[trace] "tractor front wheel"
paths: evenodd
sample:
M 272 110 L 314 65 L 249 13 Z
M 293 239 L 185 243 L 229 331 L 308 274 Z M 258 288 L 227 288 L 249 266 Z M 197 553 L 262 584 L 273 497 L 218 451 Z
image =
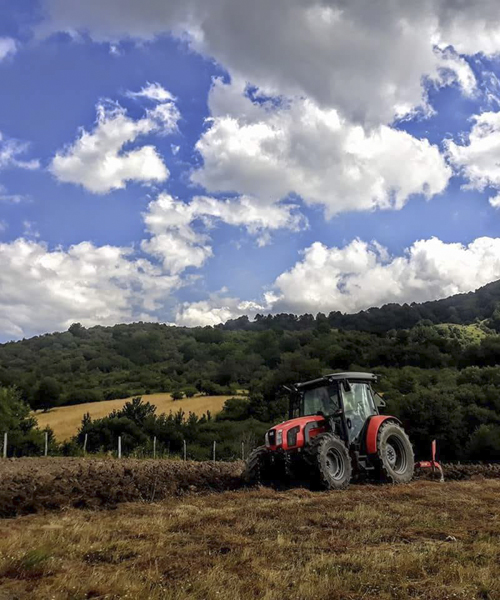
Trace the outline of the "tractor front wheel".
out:
M 318 484 L 320 488 L 330 490 L 340 490 L 344 489 L 349 485 L 352 474 L 352 470 L 351 459 L 347 447 L 340 438 L 331 433 L 325 433 L 317 436 L 312 440 L 306 451 L 306 459 L 313 471 L 312 484 Z
M 414 472 L 414 455 L 411 443 L 405 431 L 398 424 L 393 421 L 387 421 L 381 425 L 377 438 L 377 454 L 378 470 L 380 478 L 383 481 L 396 484 L 407 483 L 412 479 Z

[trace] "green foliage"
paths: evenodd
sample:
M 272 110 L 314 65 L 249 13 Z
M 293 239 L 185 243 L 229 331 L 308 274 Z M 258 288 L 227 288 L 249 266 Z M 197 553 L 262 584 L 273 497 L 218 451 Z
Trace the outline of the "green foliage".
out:
M 46 412 L 50 408 L 58 405 L 60 396 L 60 387 L 57 381 L 52 377 L 44 377 L 38 385 L 34 393 L 32 405 L 33 409 L 41 409 Z
M 468 455 L 470 459 L 497 461 L 500 461 L 500 426 L 494 425 L 485 425 L 483 424 L 474 432 L 470 439 L 468 447 Z
M 390 305 L 346 316 L 336 311 L 327 315 L 258 315 L 253 322 L 244 316 L 220 326 L 187 329 L 151 323 L 85 328 L 75 322 L 68 331 L 0 345 L 0 387 L 16 386 L 20 400 L 44 411 L 53 406 L 141 396 L 148 393 L 171 392 L 174 398 L 191 397 L 197 393 L 208 395 L 233 395 L 216 419 L 181 415 L 161 416 L 134 400 L 105 420 L 85 421 L 79 434 L 89 433 L 89 450 L 115 451 L 117 432 L 121 430 L 125 451 L 145 449 L 157 431 L 163 450 L 180 451 L 184 436 L 201 456 L 209 452 L 210 436 L 222 429 L 235 432 L 251 419 L 264 427 L 287 416 L 287 400 L 282 391 L 283 384 L 311 379 L 332 371 L 355 370 L 373 371 L 382 375 L 378 388 L 388 405 L 386 411 L 402 418 L 420 456 L 428 456 L 432 439 L 437 438 L 442 458 L 463 459 L 481 455 L 488 460 L 486 438 L 493 439 L 500 420 L 500 281 L 472 293 L 424 304 Z M 61 451 L 73 452 L 68 443 Z M 244 398 L 238 395 L 238 390 L 246 390 Z
M 65 443 L 62 449 L 63 454 L 80 453 L 87 434 L 87 452 L 100 452 L 115 453 L 117 449 L 118 437 L 122 437 L 122 451 L 124 455 L 140 455 L 151 456 L 153 437 L 157 438 L 157 456 L 181 454 L 183 450 L 183 440 L 187 442 L 189 459 L 210 459 L 214 440 L 217 444 L 217 458 L 223 460 L 232 460 L 240 456 L 242 441 L 248 451 L 259 443 L 269 425 L 252 419 L 233 421 L 224 419 L 213 421 L 208 414 L 199 417 L 192 413 L 186 416 L 184 412 L 156 415 L 155 407 L 139 398 L 134 398 L 131 402 L 127 402 L 121 410 L 113 412 L 105 418 L 93 420 L 86 414 L 83 419 L 78 435 L 70 442 Z
M 8 456 L 34 455 L 42 453 L 44 446 L 44 432 L 37 428 L 37 424 L 36 419 L 31 416 L 29 406 L 22 400 L 20 392 L 12 387 L 0 387 L 0 431 L 1 441 L 3 445 L 3 433 L 8 432 Z M 55 446 L 52 430 L 48 429 L 49 435 L 49 442 L 52 448 Z

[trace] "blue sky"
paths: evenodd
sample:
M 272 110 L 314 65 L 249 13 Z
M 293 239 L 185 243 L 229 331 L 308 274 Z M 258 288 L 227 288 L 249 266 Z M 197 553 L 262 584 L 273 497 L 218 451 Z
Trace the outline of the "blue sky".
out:
M 387 28 L 413 17 L 404 2 L 387 21 L 367 18 L 354 1 L 348 12 L 302 12 L 300 2 L 283 5 L 272 44 L 258 29 L 251 9 L 238 0 L 229 11 L 223 0 L 213 0 L 212 10 L 194 0 L 190 1 L 190 21 L 172 4 L 146 0 L 143 14 L 114 0 L 82 7 L 73 0 L 0 2 L 0 271 L 0 337 L 1 341 L 65 328 L 76 320 L 88 325 L 150 319 L 187 325 L 212 325 L 245 313 L 354 311 L 388 302 L 422 301 L 473 289 L 500 277 L 499 192 L 500 131 L 497 92 L 500 65 L 493 42 L 496 24 L 488 17 L 486 3 L 466 14 L 430 15 L 415 24 L 411 40 L 405 30 L 386 47 Z M 294 8 L 294 18 L 305 18 L 305 34 L 289 49 L 286 12 Z M 99 167 L 130 153 L 139 152 L 117 168 L 120 174 L 99 173 Z M 334 38 L 337 19 L 349 25 L 350 36 Z M 167 125 L 154 111 L 163 107 L 174 121 Z M 125 136 L 116 148 L 106 145 L 114 135 Z M 97 146 L 91 157 L 85 152 L 84 141 Z M 366 64 L 375 52 L 377 73 Z M 96 121 L 99 103 L 105 107 L 101 122 Z M 154 89 L 164 91 L 163 101 L 154 97 Z M 142 130 L 137 136 L 125 133 L 130 127 Z M 480 27 L 487 19 L 492 35 Z M 477 25 L 485 38 L 473 34 Z

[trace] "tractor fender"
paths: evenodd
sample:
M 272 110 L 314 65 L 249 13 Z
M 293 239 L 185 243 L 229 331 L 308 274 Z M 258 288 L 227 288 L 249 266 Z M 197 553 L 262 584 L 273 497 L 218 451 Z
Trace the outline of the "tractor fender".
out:
M 382 415 L 378 415 L 370 418 L 367 429 L 366 436 L 366 450 L 367 454 L 377 454 L 377 442 L 378 432 L 382 424 L 390 420 L 395 422 L 401 424 L 400 420 L 393 416 Z

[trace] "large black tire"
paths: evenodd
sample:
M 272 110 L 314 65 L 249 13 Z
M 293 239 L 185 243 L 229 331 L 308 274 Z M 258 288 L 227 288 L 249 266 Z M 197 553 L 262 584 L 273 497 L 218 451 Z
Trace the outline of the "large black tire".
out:
M 306 448 L 305 453 L 305 457 L 310 467 L 312 476 L 311 481 L 312 485 L 321 489 L 332 490 L 341 490 L 347 488 L 350 482 L 352 474 L 352 468 L 351 459 L 347 447 L 340 438 L 332 433 L 326 433 L 316 436 Z
M 269 483 L 271 480 L 270 466 L 268 458 L 268 449 L 264 446 L 260 446 L 253 450 L 248 457 L 242 475 L 243 481 L 248 485 L 260 485 Z
M 413 449 L 410 440 L 403 428 L 393 421 L 387 421 L 380 426 L 377 437 L 377 455 L 376 459 L 379 478 L 381 481 L 396 484 L 408 483 L 413 477 L 415 465 Z

